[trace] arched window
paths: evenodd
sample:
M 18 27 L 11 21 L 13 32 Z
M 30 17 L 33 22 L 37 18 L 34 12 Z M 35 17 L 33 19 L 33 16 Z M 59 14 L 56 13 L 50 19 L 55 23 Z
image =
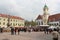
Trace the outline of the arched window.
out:
M 39 24 L 40 26 L 40 21 Z

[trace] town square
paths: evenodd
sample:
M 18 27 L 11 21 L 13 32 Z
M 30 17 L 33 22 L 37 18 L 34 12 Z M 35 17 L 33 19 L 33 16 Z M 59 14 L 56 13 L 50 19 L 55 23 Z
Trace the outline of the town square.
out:
M 50 34 L 44 34 L 44 32 L 30 32 L 32 33 L 26 32 L 21 32 L 19 36 L 18 34 L 16 35 L 11 35 L 11 34 L 7 32 L 5 33 L 0 34 L 0 40 L 52 40 L 52 35 Z M 59 36 L 59 40 L 60 40 L 60 34 Z
M 0 0 L 0 40 L 60 40 L 60 0 Z

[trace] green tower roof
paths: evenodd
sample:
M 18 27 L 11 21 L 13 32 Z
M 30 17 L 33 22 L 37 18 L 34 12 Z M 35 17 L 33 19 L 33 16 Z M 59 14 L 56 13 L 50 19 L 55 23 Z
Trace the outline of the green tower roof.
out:
M 45 3 L 44 10 L 47 9 L 48 11 L 48 8 L 46 4 Z

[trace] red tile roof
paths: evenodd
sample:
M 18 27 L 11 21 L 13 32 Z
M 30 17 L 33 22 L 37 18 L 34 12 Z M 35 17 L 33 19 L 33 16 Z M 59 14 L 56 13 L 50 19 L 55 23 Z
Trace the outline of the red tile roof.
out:
M 5 14 L 0 14 L 0 17 L 8 17 L 6 18 L 10 17 L 9 18 L 17 19 L 24 20 L 23 18 L 17 16 L 13 16 Z
M 60 13 L 57 14 L 51 15 L 50 15 L 48 19 L 48 21 L 56 21 L 60 20 Z M 41 19 L 43 18 L 41 17 L 43 16 L 39 15 L 36 20 Z
M 60 12 L 59 14 L 51 15 L 50 15 L 48 20 L 51 21 L 56 21 L 60 20 Z
M 42 17 L 43 16 L 39 15 L 36 20 L 42 19 Z

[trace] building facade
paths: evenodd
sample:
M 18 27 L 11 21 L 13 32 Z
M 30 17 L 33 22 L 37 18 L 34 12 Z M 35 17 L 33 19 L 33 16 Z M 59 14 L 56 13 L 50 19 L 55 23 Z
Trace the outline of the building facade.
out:
M 43 25 L 47 25 L 48 23 L 48 16 L 49 18 L 48 8 L 46 4 L 43 9 L 44 14 L 43 12 L 43 19 L 42 17 L 43 23 Z
M 38 24 L 38 26 L 43 25 L 47 25 L 48 23 L 48 16 L 49 18 L 48 8 L 46 4 L 43 9 L 43 15 L 39 15 L 36 20 L 36 21 Z
M 24 19 L 20 17 L 8 15 L 6 14 L 0 14 L 0 27 L 6 27 L 4 28 L 8 27 L 8 25 L 12 27 L 24 27 Z
M 37 26 L 43 25 L 43 22 L 42 17 L 43 16 L 39 15 L 36 20 Z
M 58 26 L 60 26 L 60 13 L 56 13 L 58 14 L 50 15 L 48 21 L 49 19 L 49 25 Z
M 38 26 L 42 25 L 46 25 L 55 26 L 60 26 L 60 13 L 55 14 L 53 15 L 49 15 L 48 10 L 48 8 L 46 4 L 43 9 L 43 13 L 44 11 L 43 15 L 38 15 L 38 18 L 37 16 L 36 21 Z

